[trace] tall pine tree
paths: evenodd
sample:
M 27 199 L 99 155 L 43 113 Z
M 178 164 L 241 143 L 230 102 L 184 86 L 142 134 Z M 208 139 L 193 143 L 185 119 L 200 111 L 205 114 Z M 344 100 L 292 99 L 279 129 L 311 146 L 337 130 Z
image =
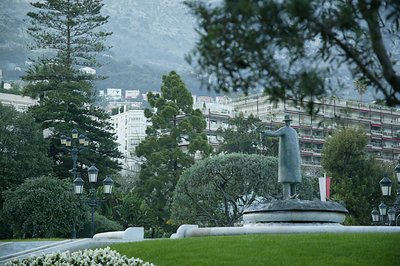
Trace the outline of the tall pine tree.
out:
M 161 94 L 155 94 L 149 93 L 148 100 L 153 110 L 146 109 L 145 113 L 146 117 L 151 118 L 152 126 L 147 128 L 147 137 L 139 145 L 136 151 L 138 156 L 143 156 L 146 160 L 141 170 L 136 190 L 142 197 L 154 213 L 153 214 L 157 219 L 156 224 L 150 226 L 154 228 L 160 228 L 167 232 L 170 229 L 168 225 L 170 220 L 170 205 L 172 201 L 173 192 L 180 176 L 183 170 L 190 167 L 194 163 L 195 155 L 199 155 L 204 158 L 210 154 L 212 149 L 207 140 L 204 130 L 206 127 L 206 122 L 200 110 L 193 110 L 193 98 L 178 74 L 173 71 L 163 77 L 161 90 Z
M 79 166 L 88 165 L 93 161 L 103 175 L 113 173 L 120 168 L 115 159 L 121 156 L 117 149 L 114 137 L 110 131 L 111 127 L 108 113 L 94 105 L 95 97 L 95 91 L 92 81 L 103 78 L 82 70 L 83 67 L 99 67 L 96 56 L 107 49 L 103 41 L 112 33 L 100 31 L 101 26 L 107 23 L 108 17 L 101 15 L 101 9 L 103 5 L 101 0 L 48 0 L 31 3 L 35 10 L 27 14 L 30 19 L 30 26 L 27 32 L 33 39 L 32 49 L 41 55 L 32 59 L 34 63 L 23 78 L 28 84 L 23 93 L 32 97 L 39 98 L 39 105 L 32 107 L 30 111 L 43 128 L 51 131 L 51 145 L 50 152 L 57 165 L 56 172 L 61 177 L 69 177 L 70 175 L 67 170 L 71 168 L 71 156 L 62 151 L 60 144 L 60 134 L 68 134 L 74 128 L 92 140 L 89 148 L 78 156 Z

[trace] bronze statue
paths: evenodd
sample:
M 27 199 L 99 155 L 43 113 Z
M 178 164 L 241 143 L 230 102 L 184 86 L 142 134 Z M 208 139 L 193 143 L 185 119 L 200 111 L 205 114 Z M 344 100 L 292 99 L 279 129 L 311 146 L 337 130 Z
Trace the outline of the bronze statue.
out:
M 295 129 L 293 129 L 290 125 L 291 120 L 289 115 L 285 115 L 284 121 L 286 125 L 276 131 L 267 131 L 263 133 L 267 136 L 280 137 L 279 142 L 279 163 L 278 178 L 278 182 L 283 184 L 283 195 L 284 199 L 294 198 L 297 197 L 296 190 L 296 185 L 301 182 L 302 178 L 300 168 L 301 164 L 299 144 L 298 135 Z

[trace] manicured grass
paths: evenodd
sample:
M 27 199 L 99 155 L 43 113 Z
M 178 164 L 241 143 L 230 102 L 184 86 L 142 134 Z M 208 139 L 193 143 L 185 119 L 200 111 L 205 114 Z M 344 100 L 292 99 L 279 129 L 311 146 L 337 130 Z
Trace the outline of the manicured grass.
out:
M 142 242 L 117 244 L 111 246 L 111 248 L 129 257 L 140 258 L 158 265 L 262 265 L 351 265 L 400 265 L 400 234 L 390 234 L 372 233 L 370 234 L 285 234 L 273 235 L 269 234 L 261 235 L 230 236 L 177 239 L 170 239 L 150 240 Z

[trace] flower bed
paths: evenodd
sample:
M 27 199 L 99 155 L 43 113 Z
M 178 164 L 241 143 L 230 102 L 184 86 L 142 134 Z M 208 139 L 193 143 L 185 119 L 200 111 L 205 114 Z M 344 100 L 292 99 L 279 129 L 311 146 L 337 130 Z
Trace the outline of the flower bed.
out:
M 98 248 L 93 250 L 88 249 L 74 252 L 58 252 L 51 254 L 25 258 L 21 260 L 14 260 L 10 262 L 6 263 L 6 266 L 19 265 L 61 265 L 65 266 L 72 265 L 83 265 L 87 266 L 92 265 L 119 265 L 148 266 L 154 266 L 154 264 L 144 261 L 138 258 L 129 258 L 113 250 L 108 247 L 102 249 Z

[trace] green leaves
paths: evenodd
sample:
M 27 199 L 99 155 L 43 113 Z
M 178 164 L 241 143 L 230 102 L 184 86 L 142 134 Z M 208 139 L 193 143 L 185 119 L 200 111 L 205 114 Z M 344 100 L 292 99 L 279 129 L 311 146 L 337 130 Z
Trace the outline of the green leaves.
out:
M 370 214 L 372 207 L 378 205 L 380 196 L 379 185 L 379 181 L 385 173 L 394 173 L 393 166 L 387 165 L 368 156 L 366 152 L 366 147 L 368 140 L 363 130 L 352 128 L 336 129 L 332 137 L 328 138 L 324 146 L 321 164 L 331 178 L 331 183 L 332 197 L 336 200 L 344 202 L 351 216 L 354 223 L 364 225 L 369 225 L 371 221 Z
M 208 82 L 208 88 L 218 91 L 234 91 L 241 90 L 246 94 L 255 88 L 262 88 L 272 101 L 293 100 L 303 105 L 306 101 L 325 97 L 332 88 L 333 80 L 340 81 L 344 73 L 343 66 L 347 66 L 354 79 L 367 78 L 369 86 L 382 94 L 387 104 L 394 105 L 400 102 L 397 94 L 400 90 L 400 77 L 395 71 L 399 59 L 397 54 L 391 52 L 397 47 L 386 40 L 397 39 L 399 27 L 399 4 L 395 1 L 335 1 L 298 0 L 278 1 L 267 1 L 245 0 L 231 1 L 225 0 L 217 4 L 198 1 L 185 1 L 198 20 L 197 32 L 200 36 L 195 48 L 186 58 L 196 67 L 198 72 L 214 82 Z M 337 76 L 338 71 L 341 75 Z
M 90 165 L 93 161 L 101 171 L 102 175 L 112 174 L 119 170 L 119 164 L 115 159 L 121 157 L 115 142 L 115 137 L 111 131 L 110 117 L 105 111 L 95 106 L 95 92 L 92 81 L 104 78 L 99 76 L 85 73 L 80 69 L 84 66 L 95 67 L 99 66 L 95 58 L 98 53 L 106 50 L 104 43 L 105 38 L 112 33 L 99 31 L 99 27 L 107 22 L 108 17 L 101 15 L 102 0 L 49 0 L 31 3 L 36 9 L 28 14 L 32 27 L 27 31 L 33 38 L 35 48 L 44 48 L 39 51 L 42 55 L 36 59 L 23 78 L 28 84 L 24 92 L 25 95 L 39 98 L 39 105 L 32 107 L 29 111 L 41 125 L 42 129 L 51 130 L 50 145 L 50 155 L 57 163 L 55 170 L 60 178 L 71 177 L 69 171 L 71 167 L 70 156 L 61 147 L 59 139 L 62 134 L 68 134 L 74 128 L 86 136 L 92 141 L 89 148 L 92 152 L 80 153 L 79 158 L 79 165 Z
M 172 206 L 172 217 L 175 224 L 179 224 L 192 223 L 204 226 L 232 226 L 241 217 L 243 210 L 255 201 L 264 198 L 270 198 L 280 194 L 280 189 L 277 181 L 278 167 L 278 163 L 276 158 L 257 155 L 233 154 L 227 154 L 208 158 L 197 162 L 191 167 L 183 172 L 180 178 L 174 193 L 174 200 Z
M 83 209 L 79 207 L 80 205 L 78 198 L 72 192 L 70 183 L 58 180 L 57 178 L 50 176 L 44 176 L 39 178 L 28 179 L 23 184 L 13 191 L 7 191 L 4 195 L 5 199 L 4 206 L 1 212 L 1 219 L 3 223 L 8 222 L 13 232 L 13 237 L 19 238 L 34 237 L 68 237 L 72 231 L 73 218 L 79 228 L 82 224 L 81 220 L 76 218 L 83 215 Z
M 269 138 L 262 136 L 262 133 L 265 129 L 265 125 L 262 125 L 261 120 L 251 115 L 246 119 L 242 113 L 237 116 L 229 120 L 230 127 L 225 129 L 218 129 L 218 136 L 221 136 L 222 142 L 218 152 L 254 154 L 260 153 L 271 156 L 277 156 L 278 140 Z
M 206 126 L 202 113 L 198 110 L 193 110 L 193 100 L 192 96 L 179 76 L 176 72 L 172 71 L 167 75 L 163 76 L 163 81 L 160 95 L 149 93 L 148 98 L 150 104 L 153 109 L 146 109 L 146 117 L 151 118 L 152 125 L 146 129 L 147 137 L 141 142 L 136 150 L 136 155 L 146 157 L 146 163 L 144 164 L 140 173 L 140 177 L 135 190 L 145 201 L 149 208 L 153 210 L 157 221 L 156 225 L 167 230 L 169 227 L 170 205 L 172 201 L 172 194 L 175 188 L 176 183 L 183 170 L 191 166 L 194 162 L 195 153 L 203 158 L 206 157 L 211 153 L 212 149 L 208 143 L 207 138 L 203 132 Z
M 18 185 L 24 182 L 25 179 L 50 173 L 52 168 L 52 162 L 48 155 L 49 143 L 43 137 L 42 130 L 29 113 L 19 113 L 14 108 L 0 104 L 0 166 L 0 194 L 3 190 L 14 188 Z M 2 201 L 0 199 L 0 207 Z

